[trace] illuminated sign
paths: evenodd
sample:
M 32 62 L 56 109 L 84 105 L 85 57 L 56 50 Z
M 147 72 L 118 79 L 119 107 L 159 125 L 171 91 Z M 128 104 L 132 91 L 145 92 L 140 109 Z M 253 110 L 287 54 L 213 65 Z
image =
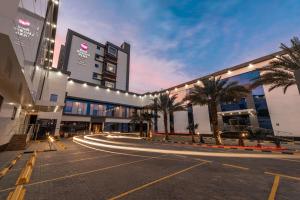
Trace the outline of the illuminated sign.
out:
M 79 57 L 78 63 L 82 65 L 86 65 L 86 61 L 85 60 L 91 55 L 88 52 L 88 50 L 89 48 L 87 43 L 81 43 L 80 45 L 80 49 L 77 50 L 77 53 Z
M 20 19 L 18 20 L 19 24 L 20 24 L 26 27 L 30 26 L 30 22 L 26 20 Z
M 34 37 L 35 35 L 35 33 L 30 30 L 30 26 L 31 24 L 28 20 L 22 19 L 18 19 L 18 23 L 15 28 L 15 33 L 20 36 L 25 38 Z M 39 30 L 38 26 L 37 28 L 37 32 Z

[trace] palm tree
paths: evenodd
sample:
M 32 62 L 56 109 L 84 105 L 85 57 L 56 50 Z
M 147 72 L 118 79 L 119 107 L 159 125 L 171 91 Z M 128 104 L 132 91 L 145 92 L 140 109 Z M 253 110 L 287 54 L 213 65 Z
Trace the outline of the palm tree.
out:
M 159 96 L 153 99 L 153 103 L 150 105 L 148 106 L 151 107 L 153 109 L 157 109 L 157 111 L 163 114 L 164 127 L 165 131 L 165 140 L 169 140 L 168 126 L 167 124 L 168 118 L 168 114 L 173 113 L 177 111 L 184 111 L 185 109 L 185 108 L 182 101 L 176 102 L 177 96 L 177 95 L 168 96 L 170 95 L 167 93 L 160 93 Z
M 195 131 L 198 127 L 198 124 L 196 124 L 190 123 L 192 124 L 188 124 L 187 129 L 188 129 L 190 134 L 191 134 L 192 138 L 192 143 L 195 143 L 195 137 L 194 139 Z
M 203 86 L 195 85 L 193 89 L 191 89 L 190 93 L 183 99 L 188 101 L 194 105 L 201 105 L 199 106 L 208 105 L 209 108 L 214 137 L 216 140 L 216 144 L 222 144 L 222 141 L 220 135 L 218 123 L 217 107 L 220 102 L 229 102 L 237 100 L 248 95 L 249 91 L 245 86 L 239 85 L 237 81 L 232 82 L 228 82 L 228 79 L 222 80 L 221 81 L 221 77 L 217 78 L 212 76 L 211 78 L 207 78 L 202 81 Z
M 152 137 L 151 130 L 152 132 L 152 119 L 154 118 L 154 114 L 151 112 L 145 112 L 141 114 L 143 115 L 142 116 L 145 121 L 147 121 L 148 126 L 146 127 L 148 127 L 146 135 L 146 137 Z
M 286 93 L 287 89 L 291 86 L 296 84 L 296 80 L 294 75 L 295 71 L 300 69 L 300 41 L 297 37 L 291 38 L 291 48 L 282 43 L 280 47 L 286 55 L 277 56 L 276 59 L 270 62 L 270 66 L 261 69 L 262 72 L 264 72 L 260 77 L 253 79 L 252 87 L 254 88 L 259 86 L 263 84 L 270 85 L 269 92 L 276 88 L 283 87 L 283 92 Z
M 143 124 L 144 118 L 142 114 L 140 114 L 136 111 L 134 111 L 132 115 L 131 120 L 130 122 L 135 124 L 139 124 L 139 127 L 140 137 L 144 136 L 143 135 Z

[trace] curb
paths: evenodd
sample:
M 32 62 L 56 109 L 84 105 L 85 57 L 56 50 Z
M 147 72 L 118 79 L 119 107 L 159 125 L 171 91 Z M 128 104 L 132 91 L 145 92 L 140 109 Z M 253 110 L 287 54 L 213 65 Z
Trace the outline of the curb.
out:
M 26 191 L 23 185 L 20 185 L 16 187 L 14 191 L 10 192 L 7 198 L 7 200 L 23 200 L 25 196 Z
M 184 144 L 196 146 L 196 145 L 199 146 L 206 148 L 212 148 L 221 149 L 219 148 L 228 149 L 242 150 L 249 151 L 255 151 L 267 153 L 277 153 L 293 155 L 295 154 L 294 152 L 290 151 L 282 150 L 281 152 L 280 150 L 274 151 L 267 149 L 257 149 L 247 148 L 229 147 L 224 146 L 210 147 L 214 145 L 204 144 L 204 145 L 199 143 L 183 142 L 174 141 L 168 140 L 170 141 L 160 140 L 149 140 L 147 141 L 156 142 L 168 143 L 179 144 Z
M 15 185 L 20 185 L 28 183 L 30 179 L 33 169 L 34 164 L 35 166 L 36 158 L 37 154 L 35 150 L 33 154 L 27 162 L 25 166 L 21 172 L 17 180 Z
M 8 166 L 3 168 L 0 172 L 0 179 L 6 175 L 9 171 L 16 163 L 21 157 L 22 155 L 22 153 L 19 153 L 8 165 Z

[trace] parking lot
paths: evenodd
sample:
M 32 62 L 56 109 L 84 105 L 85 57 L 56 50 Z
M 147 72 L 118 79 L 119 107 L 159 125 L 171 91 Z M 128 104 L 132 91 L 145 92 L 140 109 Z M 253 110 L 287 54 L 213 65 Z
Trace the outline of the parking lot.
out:
M 285 158 L 266 158 L 197 156 L 170 154 L 113 149 L 75 143 L 71 140 L 64 140 L 63 144 L 68 148 L 55 151 L 38 153 L 36 162 L 29 183 L 24 185 L 26 189 L 25 199 L 271 199 L 299 199 L 300 193 L 300 160 L 298 156 Z M 15 182 L 30 154 L 24 154 L 10 172 L 0 180 L 0 199 L 6 199 L 7 195 L 15 188 Z M 171 144 L 163 146 L 163 149 L 192 150 L 213 153 L 213 152 L 234 154 L 235 150 L 215 149 L 206 149 L 198 147 L 183 147 Z M 140 140 L 135 146 L 154 146 Z M 156 143 L 155 148 L 161 146 Z

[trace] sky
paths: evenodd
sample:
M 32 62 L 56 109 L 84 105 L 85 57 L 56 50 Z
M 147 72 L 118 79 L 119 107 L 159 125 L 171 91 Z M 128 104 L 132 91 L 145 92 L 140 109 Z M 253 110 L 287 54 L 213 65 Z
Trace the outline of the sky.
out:
M 130 82 L 129 83 L 130 91 L 139 92 L 153 91 L 173 86 L 195 78 L 263 56 L 279 50 L 280 43 L 289 44 L 289 40 L 294 36 L 300 36 L 300 0 L 200 0 L 79 0 L 60 0 L 54 59 L 54 68 L 56 65 L 59 53 L 60 45 L 64 43 L 68 28 L 80 33 L 101 43 L 109 41 L 117 45 L 121 45 L 125 41 L 131 44 Z

